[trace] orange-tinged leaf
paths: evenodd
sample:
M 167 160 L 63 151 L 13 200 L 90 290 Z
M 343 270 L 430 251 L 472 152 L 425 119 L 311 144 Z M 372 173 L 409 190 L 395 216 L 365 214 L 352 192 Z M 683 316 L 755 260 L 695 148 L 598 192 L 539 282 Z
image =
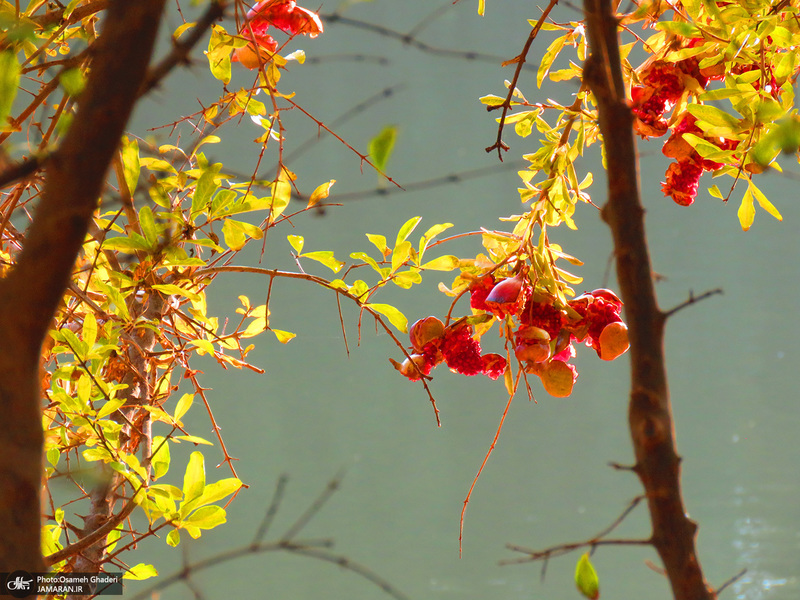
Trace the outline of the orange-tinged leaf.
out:
M 315 205 L 320 201 L 328 197 L 332 186 L 336 181 L 335 179 L 331 179 L 331 180 L 318 186 L 312 193 L 307 206 L 311 207 Z

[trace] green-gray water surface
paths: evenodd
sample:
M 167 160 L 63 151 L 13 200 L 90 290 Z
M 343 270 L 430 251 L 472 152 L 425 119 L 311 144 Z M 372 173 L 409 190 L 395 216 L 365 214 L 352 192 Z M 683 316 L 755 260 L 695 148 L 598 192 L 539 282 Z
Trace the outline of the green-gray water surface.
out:
M 345 352 L 335 300 L 330 293 L 295 280 L 274 282 L 271 325 L 299 334 L 285 347 L 266 334 L 249 357 L 267 373 L 218 369 L 210 360 L 201 365 L 211 402 L 240 476 L 249 486 L 229 508 L 229 523 L 188 544 L 190 561 L 250 542 L 282 472 L 291 477 L 272 530 L 280 535 L 337 473 L 344 473 L 340 488 L 303 531 L 303 539 L 335 538 L 335 551 L 372 570 L 414 600 L 576 599 L 573 572 L 578 553 L 551 560 L 542 581 L 540 564 L 499 566 L 497 561 L 519 557 L 504 547 L 508 542 L 534 548 L 587 539 L 609 525 L 641 490 L 633 474 L 609 469 L 608 462 L 631 462 L 626 412 L 629 376 L 626 358 L 602 365 L 591 349 L 579 348 L 579 378 L 572 397 L 556 400 L 535 386 L 536 404 L 521 395 L 514 400 L 497 447 L 476 487 L 466 514 L 463 558 L 458 555 L 459 515 L 466 492 L 492 440 L 507 399 L 501 383 L 436 370 L 432 386 L 444 424 L 438 429 L 425 392 L 393 371 L 387 357 L 400 358 L 389 338 L 366 325 L 357 346 L 356 311 L 343 305 L 350 355 Z M 797 374 L 800 358 L 796 224 L 800 221 L 795 179 L 765 175 L 762 186 L 785 216 L 782 224 L 760 211 L 750 233 L 739 230 L 735 201 L 726 207 L 702 190 L 695 207 L 679 208 L 658 191 L 667 164 L 654 144 L 642 147 L 642 185 L 654 269 L 665 278 L 658 285 L 660 303 L 666 309 L 708 289 L 723 287 L 724 293 L 680 312 L 668 322 L 667 357 L 687 508 L 699 524 L 699 553 L 709 581 L 715 586 L 748 569 L 721 597 L 745 600 L 794 600 L 800 596 L 800 497 Z M 336 126 L 336 132 L 360 151 L 383 126 L 396 123 L 400 133 L 388 172 L 402 185 L 497 167 L 492 174 L 406 192 L 347 200 L 321 217 L 299 216 L 290 227 L 270 232 L 263 266 L 296 269 L 285 235 L 303 234 L 307 250 L 332 249 L 339 256 L 370 248 L 364 232 L 393 236 L 406 219 L 421 214 L 420 232 L 434 223 L 454 222 L 453 232 L 502 227 L 496 218 L 521 211 L 516 172 L 483 151 L 496 137 L 495 113 L 487 113 L 477 97 L 502 93 L 513 71 L 498 64 L 518 54 L 539 11 L 532 3 L 489 1 L 485 18 L 476 14 L 476 1 L 466 0 L 432 17 L 448 1 L 378 0 L 354 5 L 342 14 L 404 34 L 425 22 L 416 39 L 436 48 L 494 55 L 496 62 L 434 53 L 368 29 L 332 22 L 317 40 L 295 39 L 313 61 L 284 75 L 282 91 L 297 91 L 296 101 L 327 124 L 387 88 L 385 96 Z M 378 587 L 335 565 L 283 552 L 240 559 L 192 577 L 204 598 L 257 597 L 286 600 L 333 599 L 363 600 L 386 597 Z M 646 565 L 659 562 L 652 549 L 604 546 L 594 556 L 603 598 L 667 600 L 670 596 L 666 579 Z M 292 160 L 303 193 L 334 177 L 336 194 L 391 188 L 328 135 Z M 566 251 L 584 260 L 582 290 L 615 284 L 605 279 L 611 239 L 595 208 L 581 205 L 576 215 L 580 230 L 556 236 Z M 136 119 L 147 125 L 197 110 L 196 97 L 208 104 L 220 89 L 203 65 L 171 77 Z M 411 319 L 446 312 L 450 300 L 436 290 L 438 281 L 452 282 L 452 275 L 429 274 L 423 287 L 384 295 Z M 245 118 L 233 137 L 205 152 L 247 171 L 256 164 L 258 129 Z M 268 282 L 251 275 L 223 277 L 211 298 L 216 313 L 232 315 L 238 293 L 263 303 Z M 181 566 L 181 552 L 151 539 L 136 561 L 155 562 L 163 575 Z M 287 114 L 287 153 L 317 134 L 316 126 L 296 111 Z M 575 87 L 538 89 L 530 69 L 519 84 L 531 102 L 553 97 L 566 103 Z M 640 506 L 614 534 L 639 539 L 650 534 L 646 511 Z M 507 166 L 536 147 L 537 133 L 524 140 L 507 130 Z M 604 180 L 595 149 L 581 165 L 595 172 L 594 199 L 603 203 Z M 197 434 L 211 437 L 208 419 L 197 405 L 189 421 Z M 210 479 L 228 476 L 216 451 L 206 451 Z M 161 593 L 164 598 L 191 598 L 186 587 L 175 586 Z M 560 21 L 580 18 L 567 4 L 554 15 Z M 463 241 L 452 252 L 473 255 L 479 248 Z M 246 85 L 250 73 L 239 71 L 231 87 Z M 259 262 L 256 248 L 236 262 Z M 331 13 L 337 5 L 325 1 L 321 13 Z M 530 54 L 542 53 L 546 39 Z

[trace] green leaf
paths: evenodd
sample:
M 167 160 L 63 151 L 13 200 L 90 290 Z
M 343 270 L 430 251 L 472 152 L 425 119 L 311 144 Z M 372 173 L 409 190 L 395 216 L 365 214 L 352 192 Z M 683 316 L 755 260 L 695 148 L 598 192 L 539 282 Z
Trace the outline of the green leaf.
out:
M 418 217 L 413 217 L 403 224 L 398 233 L 396 241 L 396 245 L 397 245 L 406 240 L 412 231 L 414 230 L 421 220 L 421 217 L 417 216 Z
M 375 167 L 381 172 L 385 172 L 388 161 L 392 153 L 395 143 L 397 135 L 397 127 L 393 125 L 384 127 L 368 144 L 368 153 Z
M 387 304 L 365 304 L 364 306 L 368 307 L 377 312 L 387 317 L 393 326 L 403 333 L 407 333 L 408 319 L 396 308 Z
M 263 231 L 257 226 L 244 222 L 228 218 L 224 222 L 222 230 L 226 245 L 233 250 L 239 250 L 245 245 L 247 238 L 260 239 L 263 237 Z
M 82 338 L 88 349 L 92 348 L 97 338 L 97 333 L 98 329 L 96 317 L 93 312 L 88 312 L 84 317 L 82 327 Z
M 211 529 L 226 522 L 226 512 L 222 507 L 214 505 L 202 507 L 196 510 L 186 518 L 181 521 L 182 527 L 195 527 L 201 529 Z
M 490 106 L 498 106 L 502 105 L 505 101 L 505 99 L 495 95 L 489 95 L 478 98 L 481 103 Z
M 110 400 L 105 403 L 102 408 L 98 411 L 97 416 L 98 419 L 101 419 L 111 414 L 120 408 L 125 402 L 125 397 L 119 397 Z
M 384 274 L 383 270 L 373 258 L 363 252 L 354 252 L 350 254 L 350 258 L 362 261 L 369 265 L 383 278 Z
M 388 248 L 385 236 L 377 234 L 369 234 L 369 233 L 365 235 L 369 240 L 381 253 L 384 258 L 392 252 Z
M 231 477 L 210 484 L 206 486 L 202 495 L 197 501 L 196 507 L 198 507 L 217 502 L 236 492 L 242 487 L 242 483 L 239 479 Z
M 192 197 L 191 212 L 190 214 L 192 221 L 209 206 L 212 196 L 219 186 L 218 179 L 222 165 L 217 163 L 205 170 L 198 179 Z
M 16 53 L 10 50 L 6 50 L 0 53 L 0 130 L 4 129 L 6 125 L 6 119 L 10 115 L 13 103 L 18 91 L 21 67 L 17 59 Z
M 168 440 L 162 436 L 154 436 L 152 443 L 152 447 L 154 453 L 151 458 L 151 462 L 154 472 L 154 479 L 158 479 L 168 472 L 171 460 L 171 454 Z
M 205 439 L 198 436 L 190 435 L 181 435 L 179 436 L 174 436 L 172 440 L 178 440 L 185 441 L 196 444 L 201 445 L 205 445 L 212 446 L 213 444 Z
M 204 458 L 202 452 L 196 451 L 191 454 L 185 472 L 183 486 L 184 500 L 184 504 L 194 501 L 202 495 L 205 487 L 205 477 Z
M 76 67 L 62 71 L 58 77 L 58 81 L 66 94 L 71 97 L 74 98 L 80 95 L 80 94 L 86 86 L 86 79 L 80 69 Z
M 123 172 L 123 176 L 130 195 L 132 196 L 136 189 L 141 168 L 138 142 L 135 138 L 130 140 L 124 136 L 121 151 L 121 155 Z
M 575 579 L 576 585 L 581 594 L 590 600 L 596 600 L 600 597 L 599 590 L 599 582 L 597 574 L 589 559 L 589 554 L 586 553 L 582 555 L 577 564 L 575 574 Z
M 106 543 L 105 552 L 111 554 L 116 546 L 118 541 L 121 536 L 121 532 L 122 524 L 120 524 L 107 535 L 106 539 Z
M 716 107 L 711 105 L 701 104 L 688 104 L 687 110 L 701 121 L 708 123 L 717 127 L 723 127 L 733 129 L 738 128 L 739 119 Z
M 281 171 L 279 178 L 272 185 L 272 203 L 270 207 L 270 215 L 269 222 L 272 223 L 281 215 L 289 204 L 291 197 L 291 193 L 292 187 L 290 182 L 291 178 L 288 171 L 284 167 Z
M 685 21 L 662 21 L 655 25 L 656 28 L 669 33 L 673 33 L 689 39 L 702 37 L 702 35 L 697 27 Z
M 49 463 L 54 467 L 58 465 L 60 454 L 59 448 L 57 446 L 53 446 L 47 450 L 46 454 L 46 458 Z
M 412 285 L 421 283 L 422 278 L 418 270 L 414 269 L 395 273 L 392 280 L 396 285 L 404 289 L 409 289 Z
M 407 241 L 402 241 L 397 244 L 392 254 L 392 263 L 391 272 L 394 273 L 407 261 L 413 249 L 411 242 Z
M 185 393 L 179 400 L 176 406 L 175 411 L 174 417 L 175 421 L 180 421 L 184 415 L 188 412 L 193 402 L 194 398 L 194 394 L 190 393 Z
M 537 74 L 537 87 L 540 88 L 544 79 L 547 75 L 553 63 L 567 41 L 567 36 L 565 35 L 557 38 L 552 42 L 543 56 L 540 61 L 540 65 Z
M 174 529 L 168 533 L 166 537 L 166 543 L 171 546 L 174 547 L 178 546 L 180 542 L 180 532 L 176 529 Z
M 143 235 L 150 247 L 155 247 L 158 243 L 158 231 L 152 211 L 149 206 L 143 206 L 139 212 L 139 224 Z
M 141 563 L 129 568 L 129 570 L 123 574 L 123 579 L 134 580 L 142 580 L 157 576 L 158 576 L 158 572 L 154 566 L 149 564 Z
M 230 55 L 233 48 L 233 41 L 223 28 L 217 25 L 213 25 L 211 36 L 206 54 L 209 61 L 209 67 L 213 76 L 227 85 L 231 79 L 231 59 Z
M 749 181 L 749 185 L 755 199 L 760 204 L 761 208 L 765 210 L 777 220 L 782 221 L 783 217 L 777 209 L 767 198 L 763 193 L 752 181 Z

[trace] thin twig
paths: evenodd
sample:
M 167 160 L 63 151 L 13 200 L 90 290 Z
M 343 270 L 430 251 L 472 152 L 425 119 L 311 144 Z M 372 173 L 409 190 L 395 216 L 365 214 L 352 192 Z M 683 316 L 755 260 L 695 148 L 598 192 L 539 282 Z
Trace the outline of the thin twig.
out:
M 262 521 L 251 544 L 256 546 L 262 542 L 268 531 L 280 506 L 288 480 L 288 475 L 284 474 L 279 477 L 276 486 L 275 491 Z
M 513 551 L 528 554 L 526 558 L 504 560 L 499 563 L 503 565 L 525 563 L 540 560 L 547 562 L 551 557 L 568 553 L 581 548 L 588 547 L 592 549 L 600 545 L 652 545 L 652 539 L 603 539 L 622 523 L 646 496 L 640 495 L 634 498 L 622 512 L 610 525 L 590 539 L 584 541 L 555 545 L 540 551 L 516 545 L 508 544 L 507 548 Z
M 693 292 L 690 290 L 688 299 L 668 311 L 664 312 L 664 318 L 668 318 L 677 312 L 691 305 L 699 302 L 717 294 L 723 294 L 722 288 L 718 288 L 704 292 L 699 296 L 694 296 Z
M 727 587 L 734 583 L 741 578 L 747 573 L 747 569 L 745 568 L 722 584 L 720 587 L 715 590 L 716 596 L 717 596 Z
M 341 472 L 328 482 L 326 487 L 321 493 L 295 521 L 280 538 L 281 541 L 291 541 L 310 521 L 321 509 L 337 490 L 339 488 L 343 474 Z
M 558 2 L 558 0 L 550 0 L 549 5 L 543 12 L 536 24 L 533 28 L 520 54 L 512 60 L 516 63 L 516 67 L 513 77 L 509 86 L 509 91 L 505 100 L 502 104 L 487 107 L 488 111 L 496 110 L 502 108 L 502 113 L 499 121 L 497 137 L 495 143 L 485 149 L 487 153 L 497 149 L 499 159 L 502 163 L 503 159 L 502 152 L 509 149 L 508 145 L 502 141 L 502 136 L 506 117 L 511 105 L 511 100 L 516 90 L 516 85 L 524 65 L 531 46 L 548 15 Z

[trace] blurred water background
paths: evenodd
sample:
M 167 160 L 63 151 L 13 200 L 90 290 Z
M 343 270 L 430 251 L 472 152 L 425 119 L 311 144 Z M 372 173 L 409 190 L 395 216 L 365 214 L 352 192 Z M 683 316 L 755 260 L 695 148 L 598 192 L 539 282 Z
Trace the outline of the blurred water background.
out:
M 387 357 L 401 358 L 386 335 L 366 326 L 357 347 L 357 311 L 343 305 L 351 354 L 345 352 L 334 295 L 303 282 L 277 280 L 271 293 L 272 326 L 298 333 L 285 347 L 268 334 L 257 339 L 251 358 L 266 374 L 220 369 L 212 360 L 200 364 L 215 414 L 241 478 L 249 485 L 229 508 L 229 523 L 173 550 L 156 538 L 143 543 L 136 561 L 154 562 L 163 576 L 218 552 L 249 543 L 282 474 L 290 477 L 269 537 L 280 536 L 337 474 L 343 474 L 340 487 L 301 532 L 304 539 L 335 538 L 334 551 L 366 566 L 413 600 L 576 600 L 573 576 L 577 553 L 550 561 L 543 580 L 540 564 L 500 566 L 497 561 L 520 557 L 505 548 L 507 542 L 537 548 L 589 538 L 609 525 L 641 490 L 634 475 L 608 468 L 609 461 L 632 462 L 626 412 L 629 381 L 627 359 L 602 364 L 590 348 L 578 349 L 579 380 L 570 399 L 552 399 L 536 384 L 536 404 L 521 395 L 514 400 L 497 447 L 473 493 L 466 517 L 463 558 L 458 553 L 459 515 L 466 492 L 491 442 L 507 399 L 501 382 L 455 375 L 439 367 L 431 384 L 444 424 L 438 429 L 425 392 L 393 371 Z M 800 220 L 796 177 L 766 175 L 761 186 L 786 217 L 782 224 L 760 211 L 751 232 L 741 232 L 736 215 L 739 193 L 727 207 L 702 190 L 694 207 L 683 208 L 662 197 L 659 187 L 667 163 L 656 144 L 643 144 L 641 170 L 649 238 L 661 307 L 668 308 L 708 289 L 722 287 L 725 292 L 679 313 L 668 322 L 667 355 L 687 508 L 700 525 L 698 550 L 709 581 L 718 586 L 744 568 L 748 571 L 721 596 L 747 600 L 796 600 L 800 595 L 800 457 L 797 370 L 800 359 L 796 225 Z M 507 129 L 505 163 L 483 151 L 496 139 L 495 113 L 487 113 L 477 98 L 487 94 L 503 95 L 513 69 L 499 64 L 519 53 L 540 10 L 532 3 L 489 1 L 485 18 L 478 17 L 474 0 L 375 0 L 346 7 L 324 0 L 320 12 L 348 18 L 326 22 L 326 32 L 315 40 L 297 38 L 289 46 L 306 49 L 309 62 L 284 74 L 282 92 L 296 91 L 296 101 L 361 152 L 384 125 L 397 125 L 399 134 L 388 172 L 407 192 L 392 189 L 338 142 L 297 111 L 286 111 L 287 153 L 303 194 L 331 178 L 337 179 L 331 200 L 341 204 L 318 216 L 300 215 L 291 227 L 270 231 L 262 266 L 296 269 L 285 235 L 303 234 L 307 250 L 331 249 L 340 257 L 372 249 L 364 233 L 393 236 L 408 218 L 423 216 L 417 236 L 433 223 L 452 222 L 453 233 L 503 227 L 498 217 L 520 212 L 518 167 L 521 155 L 536 149 L 537 133 L 523 140 Z M 203 599 L 259 597 L 286 600 L 387 598 L 376 585 L 334 564 L 280 552 L 243 558 L 191 576 Z M 593 556 L 604 598 L 668 600 L 667 580 L 645 564 L 658 558 L 650 549 L 605 547 Z M 195 111 L 216 99 L 221 90 L 197 51 L 197 65 L 174 75 L 139 108 L 134 127 L 139 131 Z M 616 284 L 607 278 L 611 236 L 594 208 L 580 205 L 576 217 L 580 229 L 553 235 L 566 251 L 587 262 L 575 271 L 586 279 L 577 292 Z M 431 273 L 411 291 L 389 290 L 378 298 L 397 305 L 411 320 L 448 311 L 449 299 L 436 290 L 438 282 L 452 283 L 452 274 Z M 246 118 L 217 145 L 205 148 L 208 156 L 249 174 L 257 164 L 259 129 Z M 210 296 L 215 313 L 232 316 L 239 293 L 263 304 L 268 281 L 252 274 L 227 277 Z M 535 87 L 535 63 L 518 83 L 530 101 L 570 101 L 575 85 Z M 647 537 L 650 524 L 641 506 L 619 527 L 618 536 Z M 594 172 L 593 199 L 604 202 L 604 179 L 596 147 L 580 165 Z M 186 420 L 195 433 L 211 438 L 209 418 L 197 404 Z M 216 449 L 206 451 L 209 480 L 229 476 Z M 564 2 L 552 16 L 559 22 L 580 19 L 578 8 Z M 191 589 L 179 583 L 161 592 L 161 598 L 193 598 Z M 473 237 L 445 251 L 466 256 L 480 251 Z M 249 84 L 253 74 L 235 67 L 232 89 Z M 251 247 L 235 261 L 259 265 L 260 247 Z M 530 55 L 533 63 L 553 37 L 544 32 Z M 277 157 L 266 155 L 260 173 L 270 178 Z M 152 583 L 129 584 L 127 596 Z M 415 185 L 447 177 L 447 185 Z M 325 274 L 324 268 L 304 263 L 308 271 Z M 181 24 L 173 10 L 168 27 Z

